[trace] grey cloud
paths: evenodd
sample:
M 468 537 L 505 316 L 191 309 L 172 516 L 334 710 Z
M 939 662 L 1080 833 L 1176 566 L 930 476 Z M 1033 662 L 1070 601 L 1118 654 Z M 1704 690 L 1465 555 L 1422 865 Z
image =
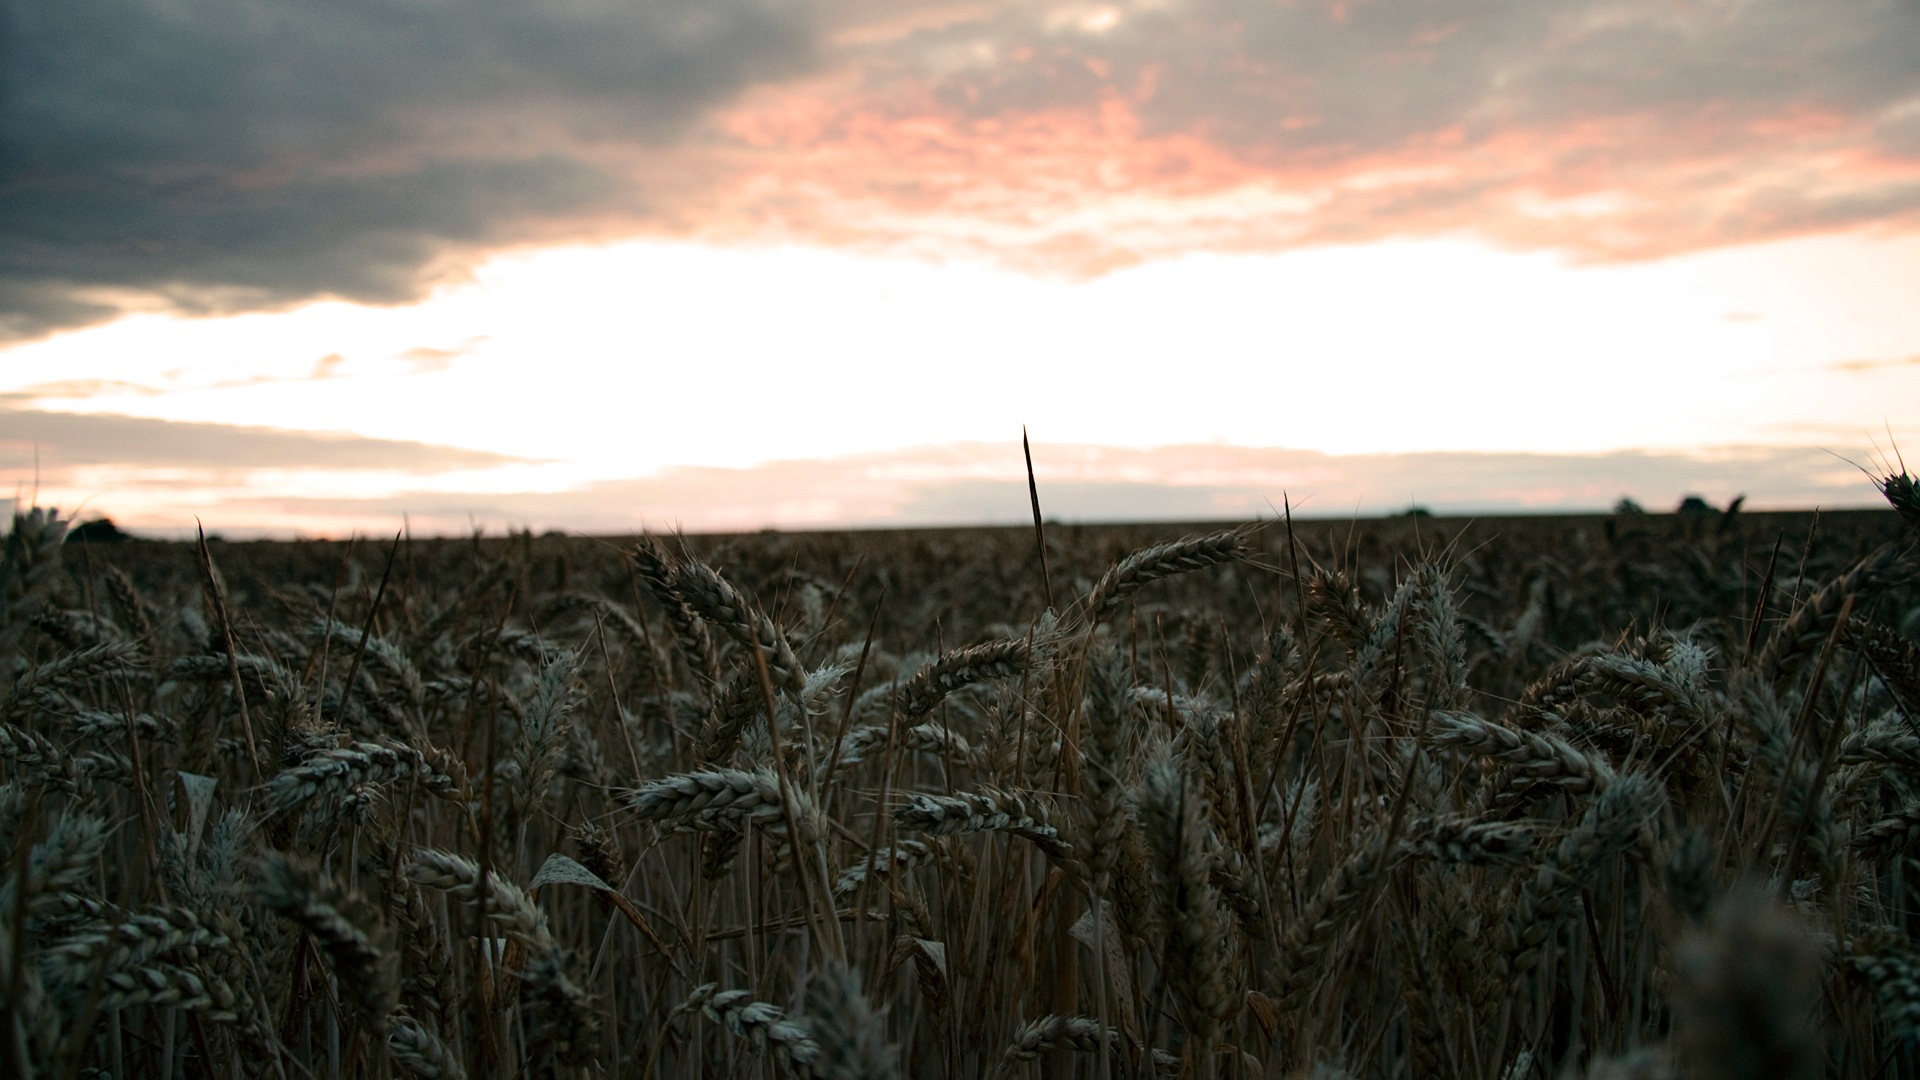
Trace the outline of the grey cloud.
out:
M 1595 0 L 1550 5 L 1524 0 L 1432 0 L 1422 3 L 1276 3 L 1269 0 L 1193 0 L 1143 7 L 1103 33 L 1078 33 L 1056 24 L 1049 7 L 1005 4 L 996 17 L 925 31 L 891 52 L 891 70 L 934 80 L 949 104 L 974 114 L 1097 101 L 1104 86 L 1130 89 L 1152 68 L 1158 76 L 1141 118 L 1159 130 L 1188 131 L 1201 124 L 1231 145 L 1293 151 L 1377 151 L 1458 123 L 1478 135 L 1514 123 L 1549 125 L 1663 109 L 1672 122 L 1687 122 L 1693 109 L 1723 113 L 1717 136 L 1737 141 L 1742 120 L 1824 109 L 1856 118 L 1910 99 L 1920 88 L 1910 44 L 1920 35 L 1920 7 L 1891 0 L 1853 0 L 1817 5 L 1780 0 L 1725 4 L 1676 4 L 1663 0 Z M 939 59 L 972 41 L 992 41 L 1003 56 L 1023 46 L 1034 50 L 1030 60 L 956 69 Z M 1106 66 L 1105 75 L 1088 69 L 1089 57 Z M 1314 121 L 1289 127 L 1290 116 Z
M 295 469 L 379 469 L 426 473 L 509 464 L 517 459 L 491 453 L 412 442 L 207 423 L 176 422 L 119 415 L 62 413 L 19 407 L 23 399 L 17 395 L 0 395 L 0 449 L 15 467 L 37 453 L 39 460 L 52 467 L 119 465 L 148 469 L 191 469 L 230 472 L 256 468 Z
M 773 0 L 473 0 L 363 0 L 350 4 L 270 0 L 61 0 L 0 0 L 0 334 L 21 336 L 99 318 L 117 310 L 105 290 L 138 290 L 194 312 L 273 306 L 322 294 L 383 303 L 415 296 L 427 265 L 453 248 L 516 240 L 597 214 L 646 212 L 646 191 L 634 191 L 621 158 L 670 141 L 705 108 L 757 80 L 794 74 L 815 60 L 810 6 Z

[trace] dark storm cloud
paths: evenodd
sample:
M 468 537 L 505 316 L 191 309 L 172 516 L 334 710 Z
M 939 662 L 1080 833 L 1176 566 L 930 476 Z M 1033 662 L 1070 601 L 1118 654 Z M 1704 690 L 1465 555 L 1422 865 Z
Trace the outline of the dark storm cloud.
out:
M 522 239 L 596 215 L 646 213 L 647 193 L 632 184 L 633 154 L 674 139 L 701 110 L 755 81 L 802 71 L 814 58 L 809 7 L 775 0 L 359 0 L 353 3 L 295 0 L 0 0 L 0 334 L 19 336 L 102 317 L 116 310 L 116 293 L 133 289 L 186 310 L 216 311 L 269 306 L 319 295 L 394 302 L 417 294 L 430 263 L 454 249 Z
M 0 450 L 11 468 L 36 459 L 53 468 L 104 465 L 154 470 L 214 470 L 226 473 L 255 468 L 339 470 L 374 469 L 427 473 L 497 466 L 518 460 L 499 454 L 411 442 L 208 423 L 166 421 L 120 415 L 62 413 L 25 408 L 22 395 L 0 395 Z

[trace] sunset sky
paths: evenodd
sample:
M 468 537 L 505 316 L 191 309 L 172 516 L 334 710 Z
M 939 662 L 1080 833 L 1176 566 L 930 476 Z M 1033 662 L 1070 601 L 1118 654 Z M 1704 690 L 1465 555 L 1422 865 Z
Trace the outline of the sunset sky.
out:
M 1687 492 L 1759 507 L 1871 505 L 1878 495 L 1859 471 L 1920 442 L 1920 7 L 1909 0 L 1431 0 L 914 3 L 909 0 L 0 0 L 0 477 L 9 492 L 155 534 L 305 535 L 516 527 L 589 531 L 1013 522 L 1028 515 L 1019 433 L 1031 429 L 1043 506 L 1063 520 L 1250 517 L 1289 501 L 1309 514 L 1603 510 L 1623 495 L 1666 510 Z

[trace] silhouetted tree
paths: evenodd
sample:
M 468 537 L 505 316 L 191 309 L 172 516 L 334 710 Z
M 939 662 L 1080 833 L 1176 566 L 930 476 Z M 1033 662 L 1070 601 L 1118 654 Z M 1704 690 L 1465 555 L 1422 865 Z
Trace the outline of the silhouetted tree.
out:
M 84 522 L 70 529 L 66 535 L 67 542 L 96 543 L 113 543 L 132 539 L 129 534 L 119 529 L 109 518 L 101 517 Z

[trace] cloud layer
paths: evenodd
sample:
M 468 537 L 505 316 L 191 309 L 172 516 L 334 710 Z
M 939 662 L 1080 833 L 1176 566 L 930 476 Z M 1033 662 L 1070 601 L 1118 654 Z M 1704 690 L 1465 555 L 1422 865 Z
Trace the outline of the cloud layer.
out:
M 758 145 L 801 156 L 817 193 L 805 208 L 856 233 L 908 236 L 944 222 L 954 238 L 988 222 L 985 244 L 1094 267 L 1197 248 L 1254 248 L 1470 231 L 1515 245 L 1560 247 L 1590 258 L 1629 258 L 1868 224 L 1911 229 L 1920 200 L 1920 80 L 1905 44 L 1920 33 L 1920 9 L 1887 1 L 1832 4 L 1612 2 L 1271 3 L 1266 0 L 1196 0 L 1164 3 L 1010 4 L 860 46 L 859 85 L 781 93 L 778 106 L 737 115 L 733 129 Z M 745 217 L 771 214 L 795 201 L 781 189 Z
M 162 425 L 176 441 L 148 454 L 122 490 L 89 491 L 86 468 L 54 473 L 41 501 L 67 506 L 84 499 L 125 526 L 168 535 L 190 529 L 194 515 L 229 535 L 292 535 L 389 529 L 405 515 L 417 534 L 461 534 L 475 524 L 609 534 L 678 527 L 693 531 L 1003 524 L 1027 521 L 1029 505 L 1019 444 L 954 444 L 892 453 L 774 462 L 751 468 L 673 468 L 644 477 L 544 487 L 539 471 L 434 447 L 363 440 L 323 440 L 212 425 Z M 1338 518 L 1396 513 L 1416 504 L 1447 515 L 1603 511 L 1625 495 L 1654 510 L 1670 509 L 1687 493 L 1722 503 L 1741 493 L 1755 509 L 1877 505 L 1879 495 L 1857 468 L 1827 452 L 1807 447 L 1722 449 L 1705 453 L 1340 455 L 1211 445 L 1136 450 L 1045 444 L 1035 449 L 1039 491 L 1046 516 L 1064 522 L 1248 519 L 1276 514 L 1285 499 L 1299 516 Z M 391 479 L 372 491 L 325 469 L 386 469 Z M 257 453 L 264 482 L 237 475 L 230 462 L 243 450 Z M 79 425 L 88 437 L 111 449 L 118 427 Z M 307 459 L 304 474 L 291 461 Z
M 19 335 L 99 317 L 129 301 L 205 312 L 267 307 L 323 294 L 376 302 L 405 300 L 480 249 L 590 231 L 609 219 L 645 213 L 654 195 L 634 172 L 651 148 L 673 143 L 707 107 L 752 81 L 792 74 L 811 64 L 814 37 L 807 5 L 746 0 L 548 0 L 372 0 L 351 4 L 234 0 L 173 4 L 145 0 L 65 0 L 58 4 L 0 4 L 0 328 Z
M 60 476 L 72 469 L 105 466 L 148 474 L 144 482 L 153 483 L 165 475 L 194 477 L 197 482 L 210 473 L 237 475 L 256 470 L 382 470 L 419 474 L 493 467 L 512 463 L 515 459 L 495 453 L 401 441 L 223 424 L 168 421 L 121 415 L 54 412 L 21 407 L 25 395 L 0 395 L 0 454 L 11 471 L 38 459 Z
M 264 308 L 325 295 L 377 302 L 405 301 L 504 246 L 638 234 L 804 242 L 979 255 L 1038 269 L 1081 274 L 1164 254 L 1461 233 L 1596 258 L 1637 258 L 1772 237 L 1866 227 L 1908 231 L 1920 223 L 1920 8 L 1900 0 L 1580 0 L 1440 0 L 1419 4 L 1245 0 L 884 4 L 855 0 L 567 0 L 368 0 L 348 6 L 276 0 L 87 0 L 34 4 L 0 3 L 0 335 L 22 337 L 144 306 L 203 312 Z

